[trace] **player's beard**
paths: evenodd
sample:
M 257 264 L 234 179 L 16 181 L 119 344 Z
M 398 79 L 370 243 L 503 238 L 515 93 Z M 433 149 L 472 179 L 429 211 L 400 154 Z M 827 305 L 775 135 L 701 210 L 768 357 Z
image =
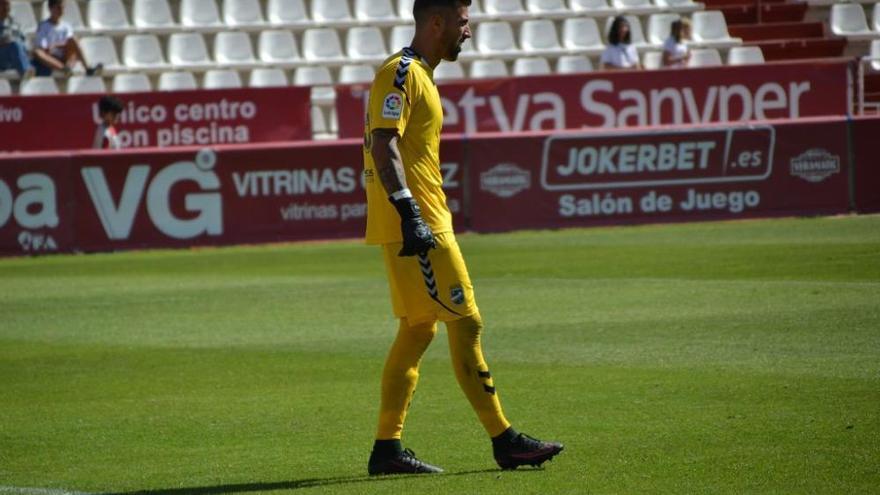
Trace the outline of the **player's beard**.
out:
M 462 50 L 462 45 L 464 41 L 456 41 L 456 43 L 450 47 L 447 55 L 444 59 L 448 61 L 456 61 L 459 55 Z

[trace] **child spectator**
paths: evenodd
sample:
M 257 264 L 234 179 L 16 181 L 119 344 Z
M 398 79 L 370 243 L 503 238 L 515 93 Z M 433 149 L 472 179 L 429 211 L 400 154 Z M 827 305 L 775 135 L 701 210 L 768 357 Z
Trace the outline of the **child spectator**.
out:
M 622 16 L 617 16 L 613 21 L 608 36 L 608 45 L 601 56 L 600 63 L 600 68 L 604 70 L 620 70 L 641 69 L 638 53 L 635 48 L 631 43 L 631 32 L 629 22 Z
M 66 75 L 70 75 L 77 62 L 81 60 L 86 69 L 86 74 L 90 76 L 99 74 L 103 68 L 102 63 L 92 67 L 88 66 L 80 46 L 73 34 L 72 27 L 61 20 L 64 10 L 64 0 L 48 0 L 49 18 L 40 22 L 38 26 L 34 42 L 34 65 L 38 76 L 51 76 L 53 70 L 63 71 Z
M 122 149 L 121 143 L 117 133 L 116 126 L 120 115 L 123 110 L 123 105 L 120 100 L 112 96 L 102 96 L 98 103 L 101 122 L 97 127 L 93 143 L 93 149 Z
M 663 47 L 663 56 L 662 61 L 664 67 L 685 67 L 690 59 L 690 52 L 685 42 L 690 38 L 691 25 L 689 19 L 680 19 L 671 23 L 670 28 L 670 35 L 665 41 Z

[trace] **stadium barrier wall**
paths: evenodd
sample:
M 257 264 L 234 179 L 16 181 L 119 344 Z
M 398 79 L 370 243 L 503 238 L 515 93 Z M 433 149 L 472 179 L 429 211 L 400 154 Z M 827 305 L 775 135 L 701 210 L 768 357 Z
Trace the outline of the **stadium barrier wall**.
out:
M 760 65 L 642 71 L 601 72 L 566 75 L 538 76 L 442 83 L 441 98 L 445 114 L 443 133 L 504 132 L 645 126 L 671 124 L 680 125 L 837 115 L 850 115 L 852 108 L 852 77 L 854 62 L 849 59 L 825 59 L 819 60 L 773 63 Z M 336 105 L 340 137 L 361 137 L 364 129 L 364 111 L 369 93 L 369 85 L 336 86 Z
M 854 205 L 865 212 L 880 208 L 880 180 L 874 148 L 880 119 L 823 118 L 743 124 L 575 132 L 501 133 L 472 137 L 457 135 L 444 139 L 441 150 L 445 188 L 459 229 L 485 232 L 529 228 L 555 228 L 645 222 L 661 222 L 845 213 Z M 363 234 L 366 210 L 362 181 L 362 142 L 358 140 L 120 151 L 89 151 L 62 153 L 27 153 L 0 157 L 0 254 L 90 251 L 357 237 Z
M 125 106 L 120 118 L 119 136 L 124 148 L 253 143 L 311 139 L 310 108 L 310 89 L 301 87 L 285 87 L 137 93 L 119 95 Z M 92 148 L 96 127 L 100 120 L 97 104 L 100 95 L 64 95 L 0 97 L 0 151 L 38 151 Z

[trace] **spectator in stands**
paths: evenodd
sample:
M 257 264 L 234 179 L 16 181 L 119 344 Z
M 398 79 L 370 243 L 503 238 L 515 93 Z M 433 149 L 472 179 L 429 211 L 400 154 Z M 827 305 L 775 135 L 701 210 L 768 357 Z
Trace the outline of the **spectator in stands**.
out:
M 78 42 L 74 36 L 72 27 L 61 19 L 64 11 L 64 0 L 48 0 L 49 18 L 39 23 L 34 41 L 34 65 L 38 76 L 51 76 L 53 70 L 58 70 L 70 75 L 74 66 L 81 60 L 86 69 L 86 75 L 98 75 L 103 68 L 102 63 L 92 67 L 87 65 L 84 55 Z
M 17 71 L 22 78 L 33 74 L 33 69 L 30 62 L 26 46 L 26 40 L 20 26 L 10 14 L 11 8 L 11 4 L 10 0 L 0 0 L 0 71 L 11 69 Z
M 681 19 L 672 22 L 670 26 L 670 34 L 663 44 L 663 51 L 662 62 L 664 67 L 685 67 L 690 59 L 690 52 L 685 42 L 690 38 L 691 27 L 689 19 Z
M 638 53 L 635 48 L 631 43 L 631 32 L 629 22 L 622 16 L 617 16 L 613 21 L 608 36 L 608 45 L 601 56 L 600 63 L 600 68 L 604 70 L 622 70 L 641 69 Z
M 100 98 L 98 102 L 98 108 L 101 122 L 97 127 L 93 143 L 93 149 L 122 149 L 121 143 L 116 129 L 116 125 L 124 107 L 121 101 L 115 97 L 105 95 Z

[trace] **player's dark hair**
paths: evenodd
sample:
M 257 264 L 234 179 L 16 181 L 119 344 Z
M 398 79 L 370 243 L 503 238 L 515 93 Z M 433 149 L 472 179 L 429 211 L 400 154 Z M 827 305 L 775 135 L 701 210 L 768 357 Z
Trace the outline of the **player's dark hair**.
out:
M 113 96 L 106 95 L 101 97 L 98 102 L 99 114 L 100 115 L 110 112 L 118 114 L 122 112 L 124 107 L 122 102 L 117 98 Z
M 64 0 L 48 0 L 47 3 L 48 8 L 52 8 L 56 6 L 58 6 L 62 4 Z
M 617 45 L 621 43 L 627 44 L 631 44 L 631 27 L 625 17 L 621 16 L 616 16 L 613 21 L 608 36 L 608 42 L 612 45 Z M 620 33 L 620 26 L 624 24 L 629 28 L 625 36 L 621 40 Z
M 455 9 L 460 5 L 469 7 L 471 4 L 471 0 L 415 0 L 413 4 L 413 17 L 417 23 L 421 22 L 432 9 L 441 8 Z

